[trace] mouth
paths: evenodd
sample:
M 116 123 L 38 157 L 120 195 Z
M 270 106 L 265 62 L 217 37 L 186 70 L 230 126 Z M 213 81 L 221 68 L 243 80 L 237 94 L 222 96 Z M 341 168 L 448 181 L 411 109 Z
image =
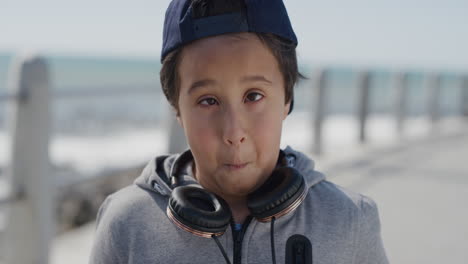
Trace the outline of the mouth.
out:
M 224 164 L 225 167 L 229 170 L 239 170 L 246 167 L 249 163 L 250 162 L 246 162 L 246 163 L 229 164 Z

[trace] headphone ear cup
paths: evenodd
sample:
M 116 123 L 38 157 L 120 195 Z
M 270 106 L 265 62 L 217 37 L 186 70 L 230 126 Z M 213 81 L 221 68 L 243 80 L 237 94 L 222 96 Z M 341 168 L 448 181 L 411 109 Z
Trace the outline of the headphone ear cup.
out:
M 170 198 L 167 210 L 168 217 L 179 227 L 193 234 L 204 237 L 211 237 L 211 235 L 221 235 L 229 225 L 231 217 L 231 212 L 226 202 L 221 198 L 212 193 L 211 193 L 200 187 L 187 185 L 174 188 Z
M 262 186 L 248 196 L 247 205 L 250 210 L 252 215 L 260 221 L 265 222 L 270 221 L 273 216 L 277 218 L 295 209 L 305 197 L 306 192 L 306 188 L 304 180 L 301 174 L 295 169 L 291 167 L 281 167 L 274 170 L 272 174 Z

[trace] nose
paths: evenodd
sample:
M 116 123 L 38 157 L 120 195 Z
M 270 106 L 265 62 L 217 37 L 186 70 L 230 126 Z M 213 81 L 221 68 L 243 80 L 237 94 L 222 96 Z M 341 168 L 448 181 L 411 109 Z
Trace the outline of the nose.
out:
M 240 114 L 236 114 L 231 112 L 224 116 L 225 121 L 224 119 L 223 140 L 226 145 L 231 146 L 237 147 L 244 143 L 246 139 L 246 133 Z
M 240 138 L 226 139 L 226 143 L 229 145 L 235 146 L 239 146 L 240 144 L 244 142 L 245 138 L 246 137 L 242 137 L 239 139 Z

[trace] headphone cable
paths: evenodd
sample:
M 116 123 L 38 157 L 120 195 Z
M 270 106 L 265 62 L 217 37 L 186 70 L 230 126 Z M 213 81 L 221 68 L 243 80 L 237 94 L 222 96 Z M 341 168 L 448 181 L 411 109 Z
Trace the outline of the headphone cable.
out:
M 272 263 L 275 264 L 276 264 L 275 248 L 274 243 L 274 227 L 275 217 L 272 217 L 271 224 L 270 234 L 271 236 L 271 243 L 272 259 Z
M 226 263 L 231 264 L 231 263 L 224 249 L 216 236 L 213 233 L 212 237 L 215 241 L 219 248 L 226 261 Z

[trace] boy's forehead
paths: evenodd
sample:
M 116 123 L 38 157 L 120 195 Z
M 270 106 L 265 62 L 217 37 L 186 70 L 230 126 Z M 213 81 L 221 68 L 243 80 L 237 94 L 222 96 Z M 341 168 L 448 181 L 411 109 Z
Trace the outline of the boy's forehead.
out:
M 244 65 L 246 71 L 251 71 L 253 72 L 265 70 L 270 71 L 274 67 L 278 67 L 276 59 L 268 47 L 253 33 L 237 33 L 233 34 L 228 34 L 205 38 L 196 41 L 184 47 L 182 51 L 180 63 L 181 71 L 187 73 L 186 71 L 195 72 L 199 74 L 211 68 L 218 70 L 228 69 L 237 65 Z
M 244 48 L 251 49 L 266 48 L 260 40 L 255 34 L 251 33 L 229 33 L 205 38 L 194 41 L 193 42 L 182 47 L 182 53 L 184 54 L 196 52 L 194 53 L 197 54 L 201 52 L 206 51 L 210 54 L 216 55 L 216 51 L 219 51 L 229 49 L 236 49 Z

